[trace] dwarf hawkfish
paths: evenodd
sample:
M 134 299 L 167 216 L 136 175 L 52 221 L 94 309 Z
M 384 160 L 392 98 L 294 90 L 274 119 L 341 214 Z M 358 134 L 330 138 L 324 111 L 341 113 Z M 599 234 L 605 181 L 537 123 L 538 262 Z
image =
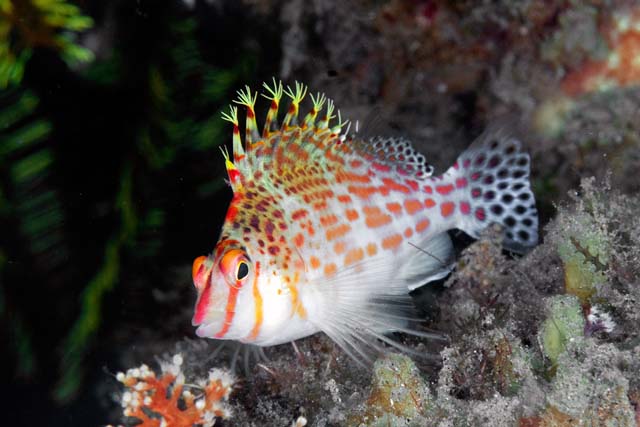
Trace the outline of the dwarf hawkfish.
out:
M 385 334 L 396 330 L 421 335 L 406 322 L 412 315 L 409 291 L 451 272 L 454 251 L 447 230 L 457 228 L 476 238 L 489 224 L 498 223 L 503 227 L 505 248 L 520 251 L 538 243 L 538 221 L 534 198 L 529 183 L 529 156 L 521 151 L 521 143 L 506 131 L 494 130 L 481 135 L 442 176 L 432 176 L 433 169 L 406 139 L 374 137 L 366 140 L 350 134 L 338 111 L 338 122 L 333 124 L 334 103 L 322 94 L 310 95 L 312 108 L 300 122 L 299 108 L 308 88 L 298 83 L 286 89 L 274 79 L 273 86 L 263 84 L 271 104 L 261 134 L 258 129 L 254 109 L 258 94 L 245 87 L 234 102 L 246 108 L 246 127 L 243 145 L 236 106 L 222 117 L 233 124 L 233 154 L 223 153 L 233 195 L 218 242 L 212 254 L 199 257 L 193 262 L 193 279 L 198 295 L 192 322 L 198 336 L 268 346 L 289 342 L 322 331 L 357 360 L 367 360 L 372 349 L 380 350 L 380 340 L 397 347 L 401 346 Z M 278 111 L 283 93 L 291 100 L 283 121 L 278 123 Z

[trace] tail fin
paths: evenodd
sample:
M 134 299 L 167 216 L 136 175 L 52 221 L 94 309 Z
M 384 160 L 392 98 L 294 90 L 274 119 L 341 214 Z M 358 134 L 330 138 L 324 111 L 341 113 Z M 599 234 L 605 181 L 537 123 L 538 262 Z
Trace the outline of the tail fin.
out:
M 513 251 L 521 252 L 538 243 L 538 219 L 534 196 L 530 187 L 530 162 L 529 155 L 522 151 L 520 141 L 501 129 L 495 129 L 486 132 L 475 141 L 470 148 L 461 155 L 454 166 L 448 170 L 446 174 L 466 184 L 468 205 L 466 215 L 461 215 L 458 227 L 473 237 L 478 237 L 479 233 L 489 225 L 493 223 L 501 224 L 504 228 L 504 246 Z

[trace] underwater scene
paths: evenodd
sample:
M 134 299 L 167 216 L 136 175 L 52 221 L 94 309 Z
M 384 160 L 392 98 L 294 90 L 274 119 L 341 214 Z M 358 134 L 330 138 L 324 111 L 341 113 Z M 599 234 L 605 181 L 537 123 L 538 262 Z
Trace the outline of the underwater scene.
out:
M 0 0 L 0 330 L 1 338 L 3 425 L 187 427 L 229 426 L 640 427 L 640 2 L 628 0 L 491 0 Z

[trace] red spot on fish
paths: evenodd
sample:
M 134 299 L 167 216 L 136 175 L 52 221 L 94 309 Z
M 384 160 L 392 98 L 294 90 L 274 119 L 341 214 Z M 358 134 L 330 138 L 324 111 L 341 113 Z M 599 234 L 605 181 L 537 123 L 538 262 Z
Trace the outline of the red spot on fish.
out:
M 445 185 L 437 186 L 436 189 L 437 192 L 442 195 L 446 195 L 450 193 L 454 190 L 454 188 L 452 184 L 449 184 Z
M 465 159 L 463 163 L 463 167 L 466 168 L 468 168 L 470 166 L 471 160 L 469 159 Z
M 271 255 L 275 256 L 280 252 L 280 248 L 276 246 L 273 245 L 268 247 L 268 250 Z
M 481 196 L 482 194 L 482 192 L 480 188 L 472 188 L 471 193 L 471 194 L 473 198 L 477 198 Z
M 474 172 L 471 176 L 471 180 L 473 181 L 477 181 L 483 175 L 479 172 Z
M 295 221 L 302 219 L 307 216 L 308 212 L 306 211 L 308 210 L 301 209 L 294 211 L 292 214 L 292 219 Z
M 376 162 L 373 162 L 372 165 L 373 168 L 379 171 L 384 172 L 388 172 L 392 169 L 388 165 Z
M 353 160 L 350 162 L 350 166 L 354 168 L 358 168 L 363 165 L 362 161 L 358 160 Z
M 478 220 L 483 221 L 486 219 L 486 213 L 484 209 L 485 208 L 480 207 L 475 210 L 475 216 Z
M 433 190 L 431 186 L 428 185 L 423 187 L 424 191 L 429 194 L 433 194 Z
M 339 195 L 337 198 L 338 201 L 342 203 L 351 203 L 352 201 L 351 197 L 348 195 Z
M 417 191 L 419 189 L 419 185 L 416 181 L 412 180 L 405 180 L 405 182 L 413 191 Z
M 225 221 L 232 222 L 234 220 L 238 213 L 238 209 L 232 204 L 233 205 L 230 205 L 225 218 Z
M 461 178 L 456 179 L 456 188 L 465 188 L 468 184 L 468 182 L 466 178 L 463 177 Z
M 293 242 L 297 247 L 301 247 L 304 243 L 304 236 L 300 233 L 299 233 L 293 238 Z
M 471 210 L 470 204 L 467 202 L 463 202 L 460 202 L 460 209 L 461 213 L 465 215 L 469 215 Z
M 445 202 L 441 204 L 441 213 L 443 217 L 447 217 L 453 214 L 455 208 L 455 204 L 452 202 Z

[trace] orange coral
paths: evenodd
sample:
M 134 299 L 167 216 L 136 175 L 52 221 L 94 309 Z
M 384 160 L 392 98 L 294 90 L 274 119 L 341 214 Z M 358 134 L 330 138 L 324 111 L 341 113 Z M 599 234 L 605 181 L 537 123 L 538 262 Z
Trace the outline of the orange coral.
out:
M 207 379 L 198 381 L 196 385 L 185 385 L 185 376 L 181 371 L 182 359 L 181 355 L 177 355 L 172 358 L 172 363 L 162 364 L 162 375 L 158 376 L 145 365 L 118 374 L 117 379 L 124 384 L 126 390 L 122 396 L 122 404 L 125 416 L 136 418 L 143 422 L 137 426 L 146 427 L 191 427 L 195 425 L 209 427 L 214 425 L 216 417 L 223 418 L 230 418 L 230 410 L 224 403 L 228 398 L 233 386 L 233 379 L 231 375 L 221 370 L 215 369 L 210 371 Z M 196 394 L 184 388 L 196 389 Z
M 574 96 L 611 86 L 625 86 L 640 84 L 640 33 L 640 8 L 636 8 L 625 14 L 614 15 L 610 22 L 602 28 L 602 32 L 609 46 L 610 53 L 607 59 L 587 61 L 580 69 L 571 72 L 563 79 L 562 88 L 567 95 Z

